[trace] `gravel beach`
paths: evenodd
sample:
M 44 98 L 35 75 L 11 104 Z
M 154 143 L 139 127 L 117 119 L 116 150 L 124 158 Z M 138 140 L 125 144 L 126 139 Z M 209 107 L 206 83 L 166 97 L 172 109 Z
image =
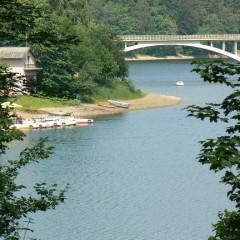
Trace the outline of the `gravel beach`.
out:
M 148 94 L 144 97 L 139 99 L 131 100 L 122 100 L 130 104 L 130 107 L 128 109 L 116 107 L 117 108 L 109 108 L 101 106 L 97 104 L 82 104 L 78 106 L 69 106 L 58 108 L 42 108 L 38 110 L 24 110 L 16 109 L 16 113 L 23 118 L 33 118 L 46 117 L 50 115 L 59 114 L 63 114 L 70 113 L 76 117 L 81 118 L 95 118 L 103 116 L 112 115 L 132 111 L 158 108 L 176 105 L 181 103 L 182 99 L 172 96 L 168 96 L 156 94 Z

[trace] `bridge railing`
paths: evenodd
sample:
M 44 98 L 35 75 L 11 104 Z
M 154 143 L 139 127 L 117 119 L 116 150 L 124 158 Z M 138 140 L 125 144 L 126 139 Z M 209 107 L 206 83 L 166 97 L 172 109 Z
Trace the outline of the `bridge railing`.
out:
M 230 41 L 240 41 L 240 34 L 221 34 L 217 35 L 120 35 L 119 38 L 126 42 L 129 41 L 129 42 L 140 41 L 178 41 L 182 40 L 187 41 L 195 40 L 202 41 L 225 41 L 223 40 Z

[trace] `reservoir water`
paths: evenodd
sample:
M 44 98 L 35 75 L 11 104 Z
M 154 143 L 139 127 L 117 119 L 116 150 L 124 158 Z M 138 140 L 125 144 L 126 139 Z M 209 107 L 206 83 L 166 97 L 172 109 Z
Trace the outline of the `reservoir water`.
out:
M 209 171 L 207 166 L 203 166 L 195 160 L 200 149 L 199 140 L 219 136 L 224 130 L 224 126 L 220 124 L 212 124 L 186 117 L 187 113 L 183 108 L 192 104 L 202 105 L 206 102 L 218 102 L 229 93 L 226 87 L 216 84 L 212 85 L 203 82 L 197 74 L 190 72 L 193 67 L 189 61 L 149 61 L 147 62 L 129 62 L 129 74 L 136 86 L 146 92 L 177 96 L 183 99 L 180 105 L 158 109 L 138 111 L 97 119 L 93 126 L 33 131 L 28 131 L 24 142 L 16 144 L 15 149 L 21 148 L 35 142 L 39 137 L 49 136 L 49 145 L 55 146 L 55 153 L 48 159 L 27 167 L 23 170 L 19 180 L 25 184 L 44 181 L 51 183 L 57 182 L 60 186 L 65 186 L 68 182 L 72 188 L 66 193 L 67 201 L 55 209 L 42 213 L 34 214 L 33 233 L 28 233 L 28 237 L 40 238 L 44 240 L 205 240 L 211 233 L 212 229 L 211 224 L 216 221 L 218 211 L 232 206 L 226 196 L 227 188 L 219 182 L 221 174 L 216 174 Z M 180 87 L 175 86 L 176 80 L 184 80 L 186 86 Z

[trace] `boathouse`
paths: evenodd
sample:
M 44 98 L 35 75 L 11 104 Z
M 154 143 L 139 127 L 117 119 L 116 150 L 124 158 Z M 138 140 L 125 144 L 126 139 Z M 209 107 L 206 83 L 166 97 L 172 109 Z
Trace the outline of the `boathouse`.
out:
M 29 47 L 0 47 L 0 62 L 3 63 L 7 64 L 12 72 L 21 74 L 28 81 L 36 80 L 37 73 L 42 69 L 37 62 L 33 53 Z

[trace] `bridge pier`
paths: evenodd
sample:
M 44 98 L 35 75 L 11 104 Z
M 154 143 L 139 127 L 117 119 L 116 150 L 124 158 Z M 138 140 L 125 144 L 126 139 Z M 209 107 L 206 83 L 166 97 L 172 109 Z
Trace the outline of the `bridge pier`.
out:
M 225 41 L 222 41 L 222 50 L 226 51 L 225 50 L 226 48 Z
M 234 55 L 238 55 L 237 41 L 234 41 L 233 46 L 233 53 Z

